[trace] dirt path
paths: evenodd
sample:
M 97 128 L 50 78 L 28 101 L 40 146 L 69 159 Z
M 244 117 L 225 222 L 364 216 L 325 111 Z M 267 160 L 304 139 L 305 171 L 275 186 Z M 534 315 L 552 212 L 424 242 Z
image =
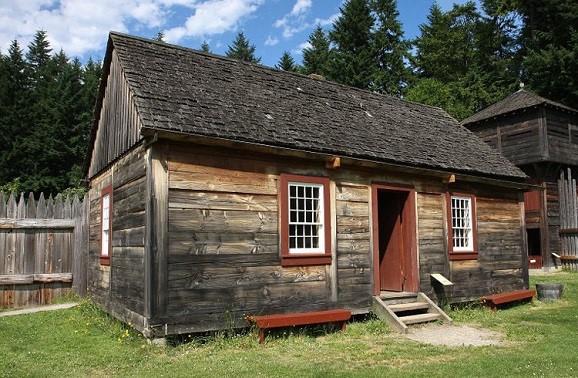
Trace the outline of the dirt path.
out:
M 12 316 L 39 312 L 66 309 L 76 306 L 79 303 L 64 303 L 66 304 L 61 304 L 44 306 L 17 310 L 0 312 L 0 317 Z
M 501 344 L 502 340 L 502 336 L 497 332 L 491 330 L 462 325 L 430 325 L 410 329 L 407 337 L 413 340 L 436 345 L 455 346 L 474 346 L 497 345 Z

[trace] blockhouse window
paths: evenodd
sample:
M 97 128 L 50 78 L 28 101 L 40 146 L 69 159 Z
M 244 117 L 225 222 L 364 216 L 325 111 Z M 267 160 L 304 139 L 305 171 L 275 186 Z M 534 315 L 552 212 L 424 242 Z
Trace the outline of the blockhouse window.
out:
M 303 265 L 326 264 L 331 263 L 330 233 L 329 194 L 329 182 L 328 178 L 281 174 L 280 186 L 281 248 L 282 265 Z
M 448 229 L 449 239 L 448 243 L 450 251 L 450 259 L 473 259 L 477 258 L 477 245 L 476 228 L 475 205 L 475 200 L 474 196 L 466 194 L 450 194 L 448 200 Z
M 110 256 L 112 248 L 111 232 L 112 218 L 112 186 L 109 185 L 102 190 L 101 195 L 101 244 L 100 263 L 103 265 L 110 265 Z

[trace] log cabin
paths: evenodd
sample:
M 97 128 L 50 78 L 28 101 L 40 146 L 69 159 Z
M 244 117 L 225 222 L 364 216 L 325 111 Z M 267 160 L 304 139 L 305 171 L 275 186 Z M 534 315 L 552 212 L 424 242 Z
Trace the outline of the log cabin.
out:
M 578 165 L 578 110 L 540 96 L 523 88 L 462 121 L 462 124 L 491 146 L 496 149 L 529 176 L 530 180 L 537 188 L 527 192 L 525 196 L 525 220 L 528 244 L 529 266 L 533 268 L 549 267 L 556 263 L 551 256 L 576 256 L 578 248 L 578 224 L 576 220 L 576 184 L 572 177 L 576 177 Z
M 151 338 L 245 326 L 246 316 L 344 309 L 360 315 L 372 311 L 374 297 L 387 293 L 421 293 L 435 301 L 465 302 L 490 293 L 528 288 L 523 202 L 526 175 L 442 110 L 310 77 L 234 60 L 160 42 L 110 32 L 94 116 L 87 172 L 90 204 L 89 286 L 93 297 L 109 312 Z

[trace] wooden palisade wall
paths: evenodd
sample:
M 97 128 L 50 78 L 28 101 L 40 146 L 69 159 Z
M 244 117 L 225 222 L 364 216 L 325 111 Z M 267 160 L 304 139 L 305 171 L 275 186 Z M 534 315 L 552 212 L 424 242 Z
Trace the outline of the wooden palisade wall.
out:
M 18 200 L 12 195 L 6 199 L 0 192 L 0 308 L 23 307 L 50 303 L 60 296 L 74 292 L 82 296 L 86 289 L 86 246 L 89 238 L 85 231 L 87 222 L 86 202 L 78 199 L 64 199 L 60 194 L 55 198 L 50 197 L 46 200 L 42 193 L 37 202 L 31 193 L 27 199 L 22 194 Z

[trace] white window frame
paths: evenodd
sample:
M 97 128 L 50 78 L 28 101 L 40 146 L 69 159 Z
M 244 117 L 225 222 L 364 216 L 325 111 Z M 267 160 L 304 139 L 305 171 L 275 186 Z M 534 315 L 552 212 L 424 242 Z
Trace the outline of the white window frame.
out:
M 113 207 L 112 198 L 112 186 L 109 185 L 102 190 L 100 202 L 101 216 L 101 230 L 100 234 L 101 238 L 100 255 L 100 261 L 102 265 L 110 265 L 110 258 L 112 251 L 112 205 Z
M 290 181 L 288 183 L 288 198 L 287 202 L 289 218 L 288 220 L 289 230 L 288 234 L 289 242 L 289 254 L 325 254 L 325 221 L 324 184 L 315 183 Z
M 455 195 L 450 196 L 451 203 L 450 207 L 451 211 L 452 241 L 453 249 L 454 252 L 472 252 L 475 250 L 474 241 L 474 226 L 472 214 L 474 205 L 471 197 Z

